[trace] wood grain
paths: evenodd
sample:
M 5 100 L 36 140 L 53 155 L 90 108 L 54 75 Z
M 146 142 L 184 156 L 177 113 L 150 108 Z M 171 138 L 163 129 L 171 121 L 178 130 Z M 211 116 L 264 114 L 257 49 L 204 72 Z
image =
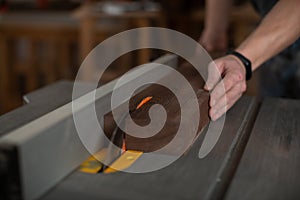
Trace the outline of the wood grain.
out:
M 167 119 L 165 124 L 161 131 L 152 137 L 142 138 L 131 136 L 130 133 L 126 133 L 126 145 L 128 149 L 146 152 L 152 152 L 161 148 L 168 144 L 173 139 L 177 132 L 180 123 L 184 123 L 189 131 L 185 134 L 192 134 L 193 120 L 181 118 L 181 109 L 189 109 L 193 116 L 197 116 L 196 110 L 192 110 L 193 106 L 190 103 L 192 97 L 185 97 L 187 100 L 181 108 L 176 96 L 167 88 L 157 84 L 152 84 L 151 86 L 134 96 L 130 101 L 129 110 L 133 111 L 130 116 L 137 125 L 141 126 L 145 126 L 150 123 L 149 110 L 154 104 L 159 104 L 163 106 L 167 113 Z M 198 133 L 209 123 L 208 111 L 208 104 L 209 94 L 202 89 L 204 86 L 204 82 L 200 74 L 189 64 L 185 63 L 179 67 L 178 71 L 189 81 L 196 94 L 199 104 L 200 116 L 198 128 Z M 110 139 L 110 134 L 115 126 L 111 112 L 106 116 L 105 123 L 105 129 L 108 136 Z M 138 110 L 135 109 L 140 102 L 146 97 L 150 96 L 153 98 Z M 172 73 L 165 78 L 169 83 L 176 82 Z M 181 87 L 176 91 L 180 94 L 184 95 L 186 92 L 186 88 Z M 181 143 L 186 143 L 185 139 L 181 138 Z M 176 153 L 173 148 L 171 153 Z M 178 143 L 178 147 L 183 146 Z M 177 151 L 181 151 L 179 147 Z
M 260 111 L 252 131 L 250 138 L 235 176 L 229 189 L 226 196 L 226 200 L 239 199 L 249 200 L 256 199 L 268 199 L 272 200 L 281 199 L 300 199 L 300 116 L 300 103 L 296 100 L 274 99 L 266 99 L 263 103 Z

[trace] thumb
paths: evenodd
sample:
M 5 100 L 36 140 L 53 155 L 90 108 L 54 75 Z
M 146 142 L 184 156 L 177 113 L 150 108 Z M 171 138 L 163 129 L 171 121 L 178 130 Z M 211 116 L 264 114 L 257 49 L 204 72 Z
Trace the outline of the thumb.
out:
M 221 75 L 223 70 L 223 66 L 225 66 L 221 63 L 224 63 L 217 60 L 216 61 L 212 61 L 208 66 L 208 77 L 206 83 L 204 87 L 205 90 L 209 91 L 213 89 L 217 83 L 221 80 Z

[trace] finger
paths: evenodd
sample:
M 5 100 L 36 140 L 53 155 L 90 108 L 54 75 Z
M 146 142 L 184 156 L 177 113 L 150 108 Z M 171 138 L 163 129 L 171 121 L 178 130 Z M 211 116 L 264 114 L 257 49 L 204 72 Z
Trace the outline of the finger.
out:
M 241 95 L 237 97 L 235 101 L 233 101 L 228 104 L 220 109 L 215 113 L 211 116 L 211 118 L 214 122 L 215 121 L 221 117 L 223 115 L 233 106 L 235 102 L 236 101 L 240 98 Z
M 241 86 L 242 84 L 241 83 L 235 86 L 226 93 L 217 101 L 215 105 L 211 107 L 212 113 L 216 113 L 217 111 L 231 102 L 231 101 L 237 99 L 235 98 L 241 96 L 242 92 L 241 90 L 242 86 Z
M 211 108 L 210 112 L 210 116 L 213 121 L 217 120 L 219 118 L 232 107 L 237 100 L 242 96 L 242 91 L 241 93 L 239 88 L 236 88 L 241 86 L 236 86 L 238 87 L 232 88 L 232 90 L 228 91 L 228 93 L 221 98 L 216 105 L 216 106 Z
M 210 106 L 214 106 L 217 101 L 227 92 L 233 88 L 233 87 L 238 85 L 242 80 L 242 78 L 238 73 L 230 72 L 224 77 L 222 81 L 220 81 L 214 89 L 211 94 Z
M 208 76 L 206 84 L 204 88 L 204 89 L 209 91 L 212 90 L 219 81 L 221 78 L 221 74 L 223 70 L 223 62 L 219 63 L 221 62 L 215 61 L 217 62 L 211 62 L 208 67 Z
M 226 106 L 222 107 L 221 109 L 217 111 L 217 113 L 213 114 L 215 115 L 210 118 L 214 121 L 215 121 L 225 114 L 234 104 L 236 100 L 237 101 L 241 96 L 241 94 L 235 101 L 231 102 Z

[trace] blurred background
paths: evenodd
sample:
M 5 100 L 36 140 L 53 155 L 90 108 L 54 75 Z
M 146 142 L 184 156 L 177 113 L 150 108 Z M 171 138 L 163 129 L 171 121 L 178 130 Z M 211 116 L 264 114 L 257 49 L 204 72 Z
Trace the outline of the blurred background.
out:
M 203 28 L 205 9 L 205 0 L 104 0 L 100 1 L 76 0 L 0 0 L 0 115 L 22 105 L 22 95 L 61 79 L 71 80 L 75 78 L 78 69 L 85 56 L 100 42 L 113 35 L 122 31 L 137 27 L 156 26 L 170 28 L 186 34 L 198 41 Z M 236 47 L 255 27 L 260 19 L 247 0 L 238 0 L 235 4 L 230 16 L 229 41 L 229 47 Z M 114 62 L 101 80 L 103 83 L 115 78 L 127 71 L 134 66 L 148 62 L 160 56 L 161 52 L 150 50 L 139 50 L 123 56 Z M 254 96 L 257 91 L 257 79 L 255 75 L 249 84 L 247 93 Z M 210 52 L 213 57 L 221 55 L 225 52 Z M 147 41 L 146 37 L 141 39 Z

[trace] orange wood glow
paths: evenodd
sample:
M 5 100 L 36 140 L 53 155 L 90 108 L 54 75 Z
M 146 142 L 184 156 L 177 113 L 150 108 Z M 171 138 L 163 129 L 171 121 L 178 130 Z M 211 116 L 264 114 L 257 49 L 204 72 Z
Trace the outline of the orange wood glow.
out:
M 150 96 L 147 96 L 149 97 L 144 98 L 138 105 L 136 108 L 137 111 L 139 108 L 140 108 L 154 97 Z M 126 146 L 125 135 L 124 136 L 122 146 L 122 152 L 125 152 L 127 150 Z
M 136 108 L 136 110 L 140 108 L 154 97 L 150 96 L 147 96 L 149 97 L 144 98 L 138 105 Z

